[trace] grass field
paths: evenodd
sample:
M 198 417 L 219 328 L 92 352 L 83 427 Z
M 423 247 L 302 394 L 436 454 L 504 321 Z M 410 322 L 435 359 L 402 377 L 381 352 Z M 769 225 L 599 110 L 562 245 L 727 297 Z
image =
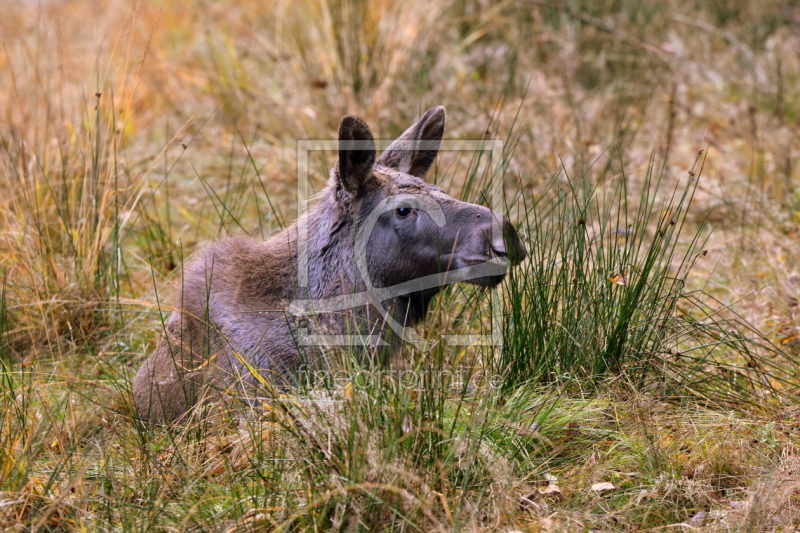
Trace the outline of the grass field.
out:
M 800 5 L 793 0 L 527 1 L 162 1 L 13 0 L 2 4 L 0 44 L 0 529 L 11 531 L 687 531 L 794 531 L 800 524 L 800 192 Z M 431 176 L 453 196 L 484 202 L 490 179 L 502 176 L 508 210 L 528 246 L 529 258 L 500 286 L 501 310 L 484 290 L 458 286 L 446 290 L 419 331 L 432 345 L 423 351 L 408 347 L 392 364 L 415 379 L 344 356 L 342 373 L 323 375 L 295 394 L 177 428 L 147 426 L 134 416 L 131 380 L 159 338 L 162 299 L 185 259 L 204 241 L 230 235 L 269 236 L 297 217 L 298 139 L 334 139 L 342 115 L 357 114 L 383 139 L 394 139 L 428 107 L 448 109 L 447 140 L 503 139 L 503 159 L 490 164 L 471 155 L 444 152 Z M 452 348 L 438 341 L 440 334 L 486 332 L 490 307 L 501 319 L 503 347 Z M 311 189 L 320 190 L 336 153 L 315 153 L 311 161 Z

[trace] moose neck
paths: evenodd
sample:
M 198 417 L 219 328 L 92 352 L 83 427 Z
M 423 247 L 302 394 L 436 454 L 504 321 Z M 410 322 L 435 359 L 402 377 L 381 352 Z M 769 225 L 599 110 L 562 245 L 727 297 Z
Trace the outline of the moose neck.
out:
M 385 306 L 390 309 L 393 317 L 396 321 L 407 326 L 412 326 L 418 323 L 424 318 L 433 299 L 440 292 L 440 288 L 435 288 L 413 293 L 386 301 Z
M 330 188 L 298 225 L 306 225 L 302 233 L 306 234 L 305 251 L 308 263 L 308 298 L 325 299 L 364 292 L 367 288 L 362 276 L 357 267 L 354 247 L 356 228 L 353 218 L 349 213 L 343 213 Z M 432 300 L 441 289 L 433 288 L 384 300 L 382 305 L 396 322 L 405 326 L 411 326 L 420 322 L 425 316 Z M 362 332 L 384 330 L 384 317 L 374 309 L 368 310 L 365 306 L 348 313 L 338 313 L 339 318 L 335 320 L 343 330 L 347 328 L 344 315 L 357 316 Z M 372 281 L 376 288 L 382 288 L 382 284 L 373 277 Z
M 358 278 L 353 253 L 353 242 L 354 238 L 352 221 L 341 213 L 332 193 L 328 192 L 310 211 L 306 217 L 297 223 L 298 251 L 303 250 L 307 256 L 308 279 L 308 297 L 316 299 L 322 299 L 351 294 L 357 289 L 356 282 Z M 299 230 L 304 226 L 303 231 Z

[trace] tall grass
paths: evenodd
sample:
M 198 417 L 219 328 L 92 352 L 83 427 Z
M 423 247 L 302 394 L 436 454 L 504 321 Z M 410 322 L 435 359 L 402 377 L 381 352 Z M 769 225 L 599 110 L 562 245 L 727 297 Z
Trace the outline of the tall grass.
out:
M 9 194 L 2 212 L 3 239 L 1 245 L 4 252 L 6 288 L 9 350 L 30 355 L 34 352 L 65 356 L 63 349 L 71 343 L 79 345 L 96 340 L 109 323 L 109 316 L 104 311 L 112 299 L 119 297 L 122 260 L 119 249 L 120 214 L 129 198 L 125 177 L 119 175 L 113 122 L 105 119 L 98 95 L 94 115 L 86 115 L 82 130 L 76 133 L 77 142 L 29 147 L 22 138 L 0 138 L 6 171 L 3 175 L 3 187 Z
M 706 260 L 709 229 L 704 223 L 693 229 L 686 219 L 702 172 L 703 153 L 702 149 L 685 178 L 672 186 L 664 182 L 663 167 L 656 167 L 652 159 L 639 180 L 638 196 L 628 188 L 632 178 L 624 172 L 618 179 L 593 181 L 586 174 L 574 180 L 566 176 L 555 179 L 524 207 L 523 232 L 531 237 L 530 260 L 510 275 L 503 348 L 492 367 L 505 377 L 504 386 L 510 390 L 527 382 L 604 384 L 621 378 L 642 390 L 677 396 L 687 394 L 712 395 L 717 402 L 740 406 L 742 401 L 758 404 L 763 390 L 785 389 L 785 379 L 797 361 L 764 339 L 733 312 L 727 312 L 698 288 L 688 288 L 690 272 L 697 262 Z

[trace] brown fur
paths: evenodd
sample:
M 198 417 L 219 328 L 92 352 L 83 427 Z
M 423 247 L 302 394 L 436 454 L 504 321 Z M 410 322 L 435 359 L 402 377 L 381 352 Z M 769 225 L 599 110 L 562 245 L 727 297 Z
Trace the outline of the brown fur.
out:
M 174 311 L 165 324 L 165 337 L 136 376 L 133 389 L 136 408 L 143 419 L 165 423 L 183 418 L 193 405 L 227 387 L 228 393 L 246 395 L 252 378 L 239 356 L 264 376 L 289 381 L 300 364 L 317 360 L 322 352 L 310 352 L 298 343 L 298 329 L 305 328 L 316 333 L 365 333 L 390 334 L 380 314 L 369 304 L 347 312 L 327 313 L 309 318 L 297 317 L 286 310 L 296 298 L 324 299 L 365 290 L 365 284 L 356 266 L 354 244 L 358 227 L 381 202 L 402 193 L 435 199 L 447 219 L 440 228 L 424 210 L 409 208 L 411 215 L 397 209 L 381 214 L 366 243 L 366 262 L 373 287 L 386 287 L 482 262 L 490 256 L 509 258 L 513 265 L 525 257 L 525 249 L 512 226 L 485 207 L 458 201 L 421 179 L 432 165 L 444 131 L 445 111 L 439 106 L 428 111 L 397 140 L 406 142 L 399 150 L 397 141 L 376 160 L 372 134 L 364 121 L 348 115 L 341 120 L 339 159 L 325 191 L 306 217 L 266 241 L 244 238 L 234 238 L 213 242 L 185 266 Z M 383 301 L 393 320 L 409 326 L 424 318 L 428 305 L 441 288 L 437 287 Z M 306 225 L 309 287 L 297 288 L 298 229 Z M 501 219 L 505 241 L 492 237 L 492 220 Z M 503 276 L 490 276 L 471 281 L 488 287 L 498 284 Z M 391 337 L 389 352 L 398 346 L 397 337 Z M 359 149 L 352 141 L 366 143 L 367 150 Z

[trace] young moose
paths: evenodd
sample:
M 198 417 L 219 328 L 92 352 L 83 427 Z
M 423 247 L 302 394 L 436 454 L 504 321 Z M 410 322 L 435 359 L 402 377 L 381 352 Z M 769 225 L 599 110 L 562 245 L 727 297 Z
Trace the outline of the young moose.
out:
M 194 404 L 222 389 L 245 391 L 252 369 L 268 378 L 277 376 L 288 381 L 301 363 L 321 356 L 323 352 L 307 352 L 301 336 L 310 332 L 340 336 L 355 333 L 380 339 L 392 337 L 382 355 L 397 348 L 402 337 L 415 336 L 409 327 L 423 318 L 432 299 L 444 285 L 461 279 L 492 288 L 500 283 L 508 267 L 525 259 L 526 251 L 511 223 L 485 207 L 458 201 L 422 180 L 436 157 L 446 124 L 444 107 L 431 108 L 376 160 L 374 140 L 368 126 L 357 117 L 345 116 L 339 125 L 339 158 L 327 186 L 307 216 L 266 241 L 235 237 L 210 244 L 186 266 L 177 305 L 166 323 L 166 336 L 136 375 L 133 390 L 136 408 L 142 418 L 161 423 L 182 419 Z M 352 305 L 325 310 L 309 317 L 292 310 L 300 297 L 309 302 L 345 301 Z M 308 287 L 298 287 L 298 261 L 304 260 Z M 390 330 L 408 332 L 408 336 L 393 334 Z M 366 300 L 357 300 L 358 293 L 368 294 Z

